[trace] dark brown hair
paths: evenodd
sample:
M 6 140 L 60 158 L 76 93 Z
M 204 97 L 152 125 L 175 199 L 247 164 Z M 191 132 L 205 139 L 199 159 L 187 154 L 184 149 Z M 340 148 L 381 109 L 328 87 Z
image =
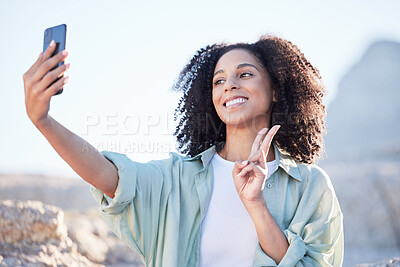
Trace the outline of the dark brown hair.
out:
M 324 124 L 326 109 L 322 99 L 326 92 L 321 79 L 318 69 L 311 64 L 297 46 L 286 40 L 272 35 L 264 35 L 256 43 L 218 44 L 210 45 L 198 50 L 181 72 L 172 89 L 184 93 L 175 111 L 175 120 L 179 119 L 179 123 L 174 134 L 176 136 L 180 152 L 192 156 L 196 155 L 215 144 L 218 152 L 223 148 L 226 138 L 226 127 L 217 114 L 212 101 L 212 82 L 214 69 L 220 57 L 232 49 L 244 49 L 248 51 L 258 59 L 270 76 L 273 87 L 276 93 L 276 99 L 271 116 L 271 126 L 278 124 L 282 126 L 274 137 L 275 144 L 286 152 L 295 160 L 304 163 L 314 163 L 323 149 L 323 135 L 326 131 Z

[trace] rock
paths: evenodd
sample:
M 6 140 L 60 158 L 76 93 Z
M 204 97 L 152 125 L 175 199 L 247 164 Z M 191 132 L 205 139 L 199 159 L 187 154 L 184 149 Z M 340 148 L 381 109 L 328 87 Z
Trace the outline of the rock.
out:
M 79 252 L 94 262 L 105 264 L 107 266 L 124 266 L 125 263 L 128 266 L 143 266 L 140 257 L 130 248 L 115 236 L 104 222 L 98 210 L 90 210 L 84 213 L 80 213 L 72 211 L 66 212 L 65 220 L 68 227 L 68 234 L 73 241 L 77 244 Z
M 63 221 L 63 211 L 59 208 L 41 203 L 37 201 L 30 201 L 24 202 L 7 200 L 0 202 L 0 249 L 1 253 L 0 266 L 103 266 L 92 262 L 78 252 L 77 247 L 68 236 L 67 232 L 67 228 Z
M 60 209 L 53 206 L 43 205 L 43 203 L 36 201 L 31 201 L 25 202 L 8 200 L 2 202 L 0 210 L 0 243 L 16 245 L 23 243 L 27 244 L 47 242 L 56 243 L 67 240 L 67 231 L 66 226 L 62 223 L 64 214 Z
M 85 213 L 74 211 L 63 212 L 60 208 L 37 201 L 20 201 L 6 200 L 0 202 L 0 266 L 105 266 L 116 267 L 143 266 L 139 256 L 109 231 L 98 211 L 90 210 Z

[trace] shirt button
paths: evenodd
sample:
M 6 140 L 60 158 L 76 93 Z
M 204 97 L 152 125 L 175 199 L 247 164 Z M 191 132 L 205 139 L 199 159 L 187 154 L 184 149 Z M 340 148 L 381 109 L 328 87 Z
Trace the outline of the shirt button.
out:
M 270 183 L 268 183 L 267 186 L 268 189 L 271 189 L 272 188 L 272 184 Z

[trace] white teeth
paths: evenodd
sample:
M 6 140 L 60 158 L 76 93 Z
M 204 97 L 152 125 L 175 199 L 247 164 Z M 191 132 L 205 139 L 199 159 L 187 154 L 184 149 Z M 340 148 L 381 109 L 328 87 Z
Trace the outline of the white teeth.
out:
M 236 99 L 229 101 L 226 103 L 226 107 L 228 107 L 237 103 L 242 103 L 247 101 L 247 99 L 243 98 L 236 98 Z

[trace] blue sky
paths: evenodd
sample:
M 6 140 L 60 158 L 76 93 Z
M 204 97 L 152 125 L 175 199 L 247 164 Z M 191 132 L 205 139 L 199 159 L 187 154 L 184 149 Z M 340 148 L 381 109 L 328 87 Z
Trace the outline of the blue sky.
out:
M 144 162 L 149 160 L 168 157 L 168 151 L 176 151 L 172 134 L 174 128 L 173 113 L 180 95 L 169 91 L 180 70 L 196 50 L 208 44 L 219 42 L 254 42 L 261 34 L 271 33 L 287 39 L 298 45 L 312 64 L 319 68 L 330 93 L 326 103 L 333 102 L 337 85 L 342 76 L 356 63 L 371 43 L 377 40 L 389 40 L 400 41 L 399 1 L 390 0 L 374 1 L 268 1 L 192 1 L 101 1 L 10 1 L 0 0 L 0 118 L 1 126 L 0 137 L 2 149 L 0 155 L 0 172 L 31 173 L 77 177 L 30 121 L 25 110 L 22 74 L 33 64 L 42 48 L 44 28 L 64 23 L 68 25 L 67 62 L 71 62 L 70 81 L 65 87 L 63 95 L 52 97 L 50 115 L 70 130 L 82 137 L 100 150 L 106 149 L 124 153 L 134 160 Z

